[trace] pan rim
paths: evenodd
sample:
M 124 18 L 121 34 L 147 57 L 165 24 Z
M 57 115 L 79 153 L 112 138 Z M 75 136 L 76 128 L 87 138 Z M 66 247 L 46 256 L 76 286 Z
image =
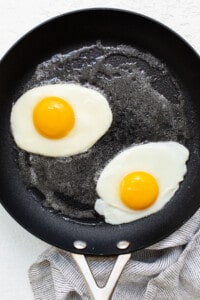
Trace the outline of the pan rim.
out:
M 16 40 L 13 44 L 3 55 L 0 60 L 1 65 L 2 61 L 6 59 L 6 58 L 12 50 L 16 48 L 16 46 L 29 36 L 31 34 L 35 31 L 48 24 L 66 16 L 76 14 L 95 11 L 107 11 L 125 13 L 132 14 L 136 16 L 138 16 L 150 21 L 151 22 L 155 23 L 170 32 L 174 35 L 178 37 L 182 42 L 195 53 L 199 59 L 200 57 L 200 53 L 197 52 L 194 48 L 185 38 L 170 27 L 167 25 L 158 20 L 144 14 L 129 10 L 119 8 L 105 7 L 97 7 L 93 8 L 85 8 L 74 10 L 58 15 L 51 17 L 35 26 L 31 29 L 29 30 Z

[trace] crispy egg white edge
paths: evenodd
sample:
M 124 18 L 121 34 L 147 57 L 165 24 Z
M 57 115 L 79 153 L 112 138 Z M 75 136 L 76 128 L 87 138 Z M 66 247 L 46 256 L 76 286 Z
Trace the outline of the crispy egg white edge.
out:
M 186 147 L 178 143 L 170 141 L 171 142 L 153 142 L 151 143 L 138 145 L 127 149 L 118 154 L 114 159 L 109 162 L 102 172 L 98 180 L 96 190 L 101 199 L 97 199 L 95 205 L 95 209 L 100 215 L 104 215 L 106 223 L 115 224 L 119 224 L 134 221 L 154 213 L 163 208 L 164 206 L 172 197 L 179 188 L 179 183 L 182 181 L 187 170 L 186 163 L 189 157 L 189 152 Z M 152 206 L 142 211 L 132 210 L 125 206 L 120 199 L 119 186 L 121 179 L 127 174 L 138 170 L 148 172 L 154 176 L 157 180 L 159 185 L 159 195 L 157 200 Z M 137 158 L 142 156 L 142 161 Z
M 11 128 L 16 144 L 21 148 L 29 152 L 53 157 L 60 156 L 69 156 L 84 152 L 94 145 L 97 140 L 108 130 L 112 122 L 112 112 L 107 100 L 100 92 L 75 84 L 56 84 L 37 87 L 28 91 L 19 98 L 13 106 L 11 113 Z M 62 98 L 72 105 L 75 115 L 75 126 L 66 137 L 57 140 L 55 139 L 52 140 L 44 137 L 38 133 L 34 126 L 32 119 L 32 115 L 34 107 L 42 98 L 49 96 L 56 96 Z

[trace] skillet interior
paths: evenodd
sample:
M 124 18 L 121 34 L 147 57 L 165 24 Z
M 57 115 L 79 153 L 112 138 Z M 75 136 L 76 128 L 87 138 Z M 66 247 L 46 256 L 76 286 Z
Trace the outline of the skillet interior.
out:
M 129 252 L 148 246 L 163 238 L 175 230 L 187 220 L 196 210 L 199 206 L 199 174 L 200 170 L 199 161 L 199 105 L 198 101 L 200 94 L 198 83 L 200 72 L 200 63 L 199 58 L 187 44 L 178 36 L 159 24 L 153 21 L 136 14 L 115 10 L 106 10 L 100 9 L 81 11 L 61 16 L 46 23 L 29 33 L 14 46 L 3 59 L 0 66 L 0 111 L 1 115 L 0 122 L 0 154 L 0 166 L 1 170 L 0 179 L 1 184 L 0 195 L 2 203 L 8 211 L 18 222 L 35 235 L 52 244 L 70 251 L 78 252 L 73 246 L 74 240 L 83 240 L 87 242 L 87 248 L 79 251 L 84 254 L 109 255 Z M 113 226 L 103 223 L 93 224 L 81 223 L 71 219 L 67 220 L 41 207 L 40 202 L 33 199 L 33 195 L 27 190 L 19 173 L 13 154 L 13 146 L 9 137 L 10 133 L 9 121 L 12 102 L 16 99 L 21 89 L 30 77 L 38 64 L 59 52 L 67 52 L 87 44 L 94 44 L 98 40 L 110 45 L 120 44 L 133 45 L 151 53 L 166 63 L 175 76 L 179 79 L 181 87 L 192 105 L 192 111 L 196 112 L 194 117 L 191 111 L 191 123 L 195 134 L 188 144 L 191 153 L 188 168 L 188 172 L 183 183 L 172 201 L 160 212 L 147 218 L 128 224 Z M 130 247 L 123 251 L 116 249 L 116 243 L 120 240 L 130 240 Z M 190 118 L 190 110 L 187 117 Z

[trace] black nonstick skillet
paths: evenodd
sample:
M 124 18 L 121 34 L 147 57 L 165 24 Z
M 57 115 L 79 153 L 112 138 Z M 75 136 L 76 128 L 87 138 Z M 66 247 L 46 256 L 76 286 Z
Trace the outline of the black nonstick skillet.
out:
M 198 55 L 182 38 L 172 31 L 159 23 L 148 18 L 131 12 L 111 9 L 89 9 L 62 15 L 46 22 L 29 32 L 12 47 L 2 59 L 0 65 L 0 195 L 1 203 L 14 219 L 30 232 L 48 243 L 76 254 L 95 255 L 123 255 L 118 258 L 119 264 L 115 267 L 120 269 L 127 261 L 131 252 L 147 247 L 166 237 L 177 229 L 191 217 L 200 206 L 200 128 L 200 60 Z M 84 45 L 95 44 L 97 40 L 110 45 L 123 44 L 139 48 L 163 61 L 179 81 L 180 85 L 190 104 L 188 108 L 188 117 L 192 108 L 194 115 L 191 119 L 194 134 L 188 143 L 190 154 L 187 174 L 179 189 L 173 198 L 162 210 L 151 216 L 129 223 L 115 226 L 100 222 L 81 222 L 68 218 L 64 218 L 60 215 L 42 207 L 40 201 L 35 201 L 32 194 L 28 191 L 20 174 L 13 151 L 14 143 L 10 137 L 10 114 L 12 105 L 21 88 L 34 71 L 37 65 L 57 53 L 62 52 L 66 53 Z M 97 299 L 106 299 L 109 293 L 97 296 L 99 289 L 93 285 L 93 296 Z M 74 255 L 75 259 L 82 261 L 85 274 L 92 280 L 82 256 Z M 116 268 L 113 273 L 116 278 L 112 280 L 116 282 L 118 276 Z

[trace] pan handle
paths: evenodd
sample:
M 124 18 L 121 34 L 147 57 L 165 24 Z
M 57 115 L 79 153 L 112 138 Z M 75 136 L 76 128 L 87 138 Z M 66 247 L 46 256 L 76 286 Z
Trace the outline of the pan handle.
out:
M 121 274 L 123 270 L 123 269 L 130 258 L 132 254 L 127 254 L 119 255 L 116 260 L 116 261 L 109 278 L 105 286 L 101 288 L 97 284 L 93 276 L 88 264 L 85 256 L 81 254 L 78 254 L 72 253 L 72 256 L 79 268 L 86 283 L 91 296 L 91 300 L 107 300 L 111 299 L 114 289 Z

